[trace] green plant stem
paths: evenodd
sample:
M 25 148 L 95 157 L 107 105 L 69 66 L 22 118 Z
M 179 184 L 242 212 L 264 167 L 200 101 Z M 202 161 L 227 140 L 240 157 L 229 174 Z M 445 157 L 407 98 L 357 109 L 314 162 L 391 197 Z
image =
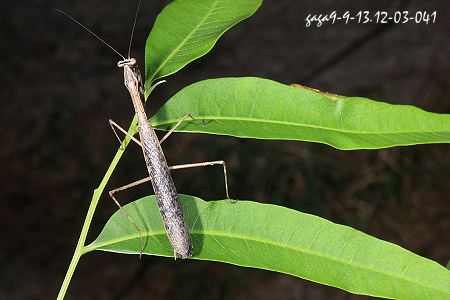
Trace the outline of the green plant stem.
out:
M 67 290 L 79 260 L 82 255 L 87 252 L 84 248 L 87 236 L 98 202 L 113 172 L 131 139 L 127 135 L 122 143 L 120 148 L 117 151 L 102 180 L 97 189 L 95 189 L 86 216 L 74 253 L 57 297 L 58 300 L 64 299 Z M 129 128 L 128 133 L 131 135 L 136 127 L 136 117 L 134 117 Z

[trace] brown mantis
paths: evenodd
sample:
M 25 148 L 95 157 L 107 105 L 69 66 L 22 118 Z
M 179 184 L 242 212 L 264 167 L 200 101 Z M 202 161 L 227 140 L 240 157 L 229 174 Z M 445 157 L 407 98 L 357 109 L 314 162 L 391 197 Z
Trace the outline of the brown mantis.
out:
M 139 145 L 142 149 L 149 176 L 142 179 L 112 190 L 108 193 L 128 219 L 138 231 L 141 239 L 141 255 L 144 250 L 144 245 L 141 230 L 129 216 L 119 203 L 114 194 L 120 191 L 151 181 L 159 207 L 161 215 L 168 238 L 173 248 L 175 258 L 178 254 L 181 258 L 187 258 L 193 255 L 193 250 L 191 238 L 189 234 L 189 230 L 184 217 L 177 192 L 169 170 L 215 165 L 223 165 L 226 195 L 229 200 L 227 173 L 226 175 L 226 164 L 222 160 L 179 165 L 169 167 L 166 161 L 161 145 L 174 131 L 180 124 L 188 118 L 194 119 L 188 113 L 180 119 L 173 128 L 168 131 L 161 140 L 159 140 L 152 126 L 148 121 L 144 108 L 144 103 L 142 79 L 135 59 L 130 57 L 131 44 L 137 17 L 141 1 L 140 0 L 138 6 L 135 16 L 129 45 L 127 59 L 115 49 L 94 33 L 75 19 L 63 11 L 56 9 L 86 30 L 119 55 L 121 59 L 117 64 L 118 68 L 123 68 L 124 76 L 124 83 L 130 94 L 137 119 L 138 124 L 139 140 L 129 134 L 115 122 L 111 120 L 109 122 L 117 138 L 120 140 L 115 129 L 117 129 L 122 132 Z M 165 81 L 159 81 L 151 87 L 152 91 L 156 86 Z

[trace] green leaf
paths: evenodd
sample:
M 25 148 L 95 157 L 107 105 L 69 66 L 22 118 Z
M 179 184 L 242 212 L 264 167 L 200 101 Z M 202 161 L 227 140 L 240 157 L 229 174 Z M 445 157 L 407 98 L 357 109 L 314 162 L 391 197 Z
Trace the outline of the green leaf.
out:
M 339 225 L 318 217 L 278 206 L 247 201 L 232 203 L 228 200 L 212 201 L 207 202 L 192 196 L 180 195 L 182 206 L 191 234 L 194 250 L 194 259 L 218 261 L 236 265 L 270 270 L 288 274 L 346 290 L 352 293 L 399 299 L 450 299 L 450 271 L 433 261 L 419 256 L 394 244 L 378 239 L 346 226 Z M 123 207 L 144 234 L 146 242 L 144 253 L 154 255 L 172 257 L 173 252 L 166 236 L 155 197 L 150 195 Z M 100 250 L 123 253 L 140 253 L 140 238 L 134 226 L 127 220 L 122 211 L 118 211 L 110 219 L 98 237 L 85 251 Z
M 177 131 L 217 134 L 248 138 L 287 140 L 297 140 L 323 143 L 342 150 L 365 149 L 374 149 L 419 144 L 450 143 L 450 114 L 431 113 L 409 105 L 394 105 L 358 97 L 345 97 L 324 93 L 297 85 L 291 86 L 260 78 L 224 78 L 207 80 L 195 83 L 183 89 L 171 98 L 150 121 L 157 128 L 166 130 L 173 127 L 178 120 L 188 112 L 198 121 L 187 121 L 177 128 Z
M 146 86 L 145 90 L 148 90 L 153 80 L 175 73 L 190 62 L 208 53 L 222 34 L 236 24 L 252 15 L 261 5 L 262 0 L 177 0 L 166 6 L 158 16 L 146 42 L 145 61 Z

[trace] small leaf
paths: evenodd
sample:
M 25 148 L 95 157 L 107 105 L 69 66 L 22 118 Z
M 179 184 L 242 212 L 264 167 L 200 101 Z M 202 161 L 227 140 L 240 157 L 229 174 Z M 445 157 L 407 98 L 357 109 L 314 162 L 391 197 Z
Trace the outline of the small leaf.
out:
M 342 150 L 373 149 L 419 144 L 450 143 L 450 115 L 433 113 L 408 105 L 394 105 L 358 97 L 345 97 L 316 91 L 297 85 L 291 86 L 260 78 L 244 77 L 246 78 L 223 78 L 206 80 L 195 83 L 183 89 L 171 98 L 150 121 L 156 128 L 166 130 L 172 128 L 179 119 L 187 113 L 191 114 L 198 121 L 187 121 L 177 128 L 177 131 L 227 135 L 246 138 L 288 140 L 297 140 L 323 143 Z
M 232 203 L 228 200 L 206 202 L 196 197 L 180 195 L 183 210 L 193 239 L 194 259 L 218 261 L 241 266 L 270 270 L 288 274 L 343 289 L 352 293 L 399 299 L 450 299 L 450 273 L 445 267 L 388 242 L 377 239 L 352 228 L 336 224 L 318 217 L 278 206 L 247 201 Z M 146 242 L 144 253 L 154 255 L 173 257 L 173 252 L 166 236 L 157 204 L 154 196 L 143 198 L 123 207 L 144 234 Z M 91 244 L 85 247 L 85 251 L 100 250 L 123 253 L 140 253 L 140 236 L 121 210 L 117 211 L 110 219 L 96 240 Z
M 147 92 L 153 80 L 175 73 L 190 62 L 208 53 L 222 34 L 236 24 L 252 15 L 261 5 L 262 0 L 176 0 L 166 6 L 158 16 L 146 42 L 145 61 L 146 80 L 145 85 Z

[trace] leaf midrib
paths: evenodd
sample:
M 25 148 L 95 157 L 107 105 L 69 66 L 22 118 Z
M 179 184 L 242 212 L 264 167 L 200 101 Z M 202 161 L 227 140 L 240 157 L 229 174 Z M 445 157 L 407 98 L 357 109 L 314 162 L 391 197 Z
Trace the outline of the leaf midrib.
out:
M 182 41 L 166 58 L 149 78 L 150 82 L 154 79 L 155 76 L 167 63 L 178 51 L 190 38 L 197 30 L 200 26 L 204 24 L 205 20 L 209 17 L 212 11 L 217 5 L 220 0 L 216 0 L 207 13 L 201 20 L 192 30 Z
M 408 133 L 412 134 L 417 133 L 450 133 L 450 131 L 402 131 L 394 132 L 384 131 L 380 132 L 362 131 L 354 131 L 342 129 L 336 129 L 334 128 L 302 123 L 296 123 L 287 121 L 271 120 L 255 118 L 241 117 L 238 118 L 234 117 L 230 117 L 204 116 L 200 116 L 206 120 L 225 120 L 254 122 L 267 123 L 279 125 L 287 125 L 292 126 L 313 128 L 339 132 L 357 134 L 370 134 L 374 135 L 389 134 L 403 134 Z M 155 122 L 151 124 L 154 126 L 174 124 L 180 120 L 168 120 L 163 122 Z M 182 130 L 178 130 L 176 131 L 182 132 Z
M 367 271 L 385 275 L 403 280 L 411 283 L 420 285 L 427 288 L 450 295 L 448 291 L 443 290 L 436 287 L 427 285 L 413 280 L 408 277 L 399 276 L 394 273 L 388 273 L 378 269 L 364 265 L 348 263 L 348 260 L 340 260 L 333 256 L 324 255 L 323 253 L 313 252 L 308 249 L 289 246 L 288 244 L 284 244 L 276 243 L 271 240 L 265 240 L 252 237 L 248 237 L 241 235 L 236 235 L 213 231 L 208 231 L 208 232 L 197 230 L 190 230 L 190 234 L 195 235 L 208 235 L 214 237 L 216 236 L 247 241 L 252 241 L 267 244 L 277 247 L 303 253 L 313 256 L 320 257 L 358 268 Z M 139 234 L 134 235 L 130 235 L 125 238 L 113 239 L 108 242 L 99 243 L 95 246 L 89 245 L 83 248 L 88 252 L 99 249 L 102 247 L 118 243 L 140 238 Z M 155 231 L 151 233 L 147 232 L 143 235 L 153 237 L 159 235 L 166 235 L 166 231 Z M 299 276 L 293 273 L 284 272 L 288 275 Z M 198 258 L 202 260 L 209 260 L 211 259 L 206 259 Z M 250 267 L 254 265 L 246 265 Z M 217 260 L 220 262 L 225 262 L 223 261 Z M 273 269 L 265 268 L 271 270 Z

